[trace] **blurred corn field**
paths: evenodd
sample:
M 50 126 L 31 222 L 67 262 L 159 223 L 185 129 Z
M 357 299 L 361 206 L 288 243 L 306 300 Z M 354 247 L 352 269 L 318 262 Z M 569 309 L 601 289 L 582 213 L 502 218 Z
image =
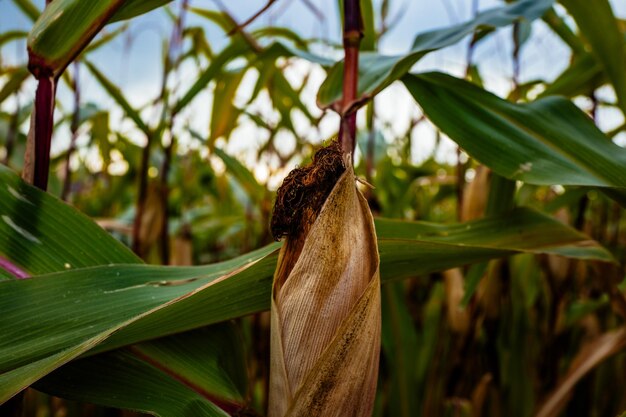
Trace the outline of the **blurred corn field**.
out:
M 415 26 L 410 49 L 392 56 L 378 48 L 402 18 L 403 2 L 360 0 L 363 27 L 356 98 L 342 102 L 343 49 L 340 38 L 312 37 L 263 18 L 291 6 L 288 0 L 249 5 L 244 19 L 232 13 L 230 2 L 146 0 L 56 0 L 45 2 L 0 0 L 0 13 L 29 19 L 29 28 L 0 30 L 0 327 L 0 416 L 66 417 L 83 416 L 266 416 L 270 394 L 270 310 L 274 269 L 284 261 L 269 229 L 278 186 L 293 168 L 309 165 L 316 151 L 336 138 L 340 122 L 359 109 L 354 165 L 358 186 L 373 213 L 377 239 L 367 234 L 380 254 L 381 348 L 373 416 L 626 417 L 626 227 L 626 120 L 626 19 L 610 0 L 522 0 L 501 2 L 459 1 L 472 15 L 445 28 L 427 31 Z M 144 12 L 163 17 L 169 30 L 159 32 L 161 58 L 126 70 L 131 73 L 156 72 L 160 81 L 137 97 L 102 59 L 101 51 L 128 46 Z M 570 55 L 559 75 L 524 79 L 522 53 L 539 40 L 531 35 L 538 29 L 550 34 Z M 489 91 L 491 71 L 478 52 L 496 36 L 506 40 L 511 69 L 497 95 Z M 461 69 L 424 72 L 416 64 L 429 53 L 460 44 L 465 58 Z M 302 22 L 334 22 L 323 4 L 297 0 Z M 342 16 L 344 1 L 336 1 L 332 16 Z M 7 50 L 25 50 L 19 63 Z

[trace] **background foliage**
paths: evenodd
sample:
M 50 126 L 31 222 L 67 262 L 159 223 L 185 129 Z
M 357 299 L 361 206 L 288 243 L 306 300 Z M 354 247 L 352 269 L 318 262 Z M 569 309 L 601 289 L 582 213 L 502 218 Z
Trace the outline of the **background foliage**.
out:
M 7 415 L 23 403 L 23 415 L 134 415 L 140 411 L 161 416 L 263 415 L 266 408 L 269 348 L 269 294 L 278 249 L 267 230 L 276 187 L 291 168 L 308 162 L 314 150 L 337 132 L 336 102 L 341 96 L 341 46 L 326 39 L 312 39 L 285 27 L 238 21 L 223 4 L 129 0 L 119 9 L 115 2 L 54 1 L 40 18 L 41 8 L 27 0 L 14 0 L 0 5 L 18 9 L 32 21 L 33 31 L 1 31 L 0 49 L 27 46 L 60 77 L 48 194 L 23 183 L 16 172 L 23 170 L 34 84 L 25 62 L 0 61 L 0 254 L 0 399 Z M 385 56 L 378 47 L 394 23 L 390 1 L 362 2 L 366 32 L 361 53 L 359 145 L 356 157 L 356 173 L 375 187 L 362 186 L 375 215 L 381 257 L 383 336 L 376 416 L 619 416 L 626 410 L 625 301 L 624 293 L 626 152 L 619 144 L 626 133 L 626 23 L 615 15 L 609 0 L 520 0 L 477 12 L 471 20 L 433 31 L 416 30 L 410 50 Z M 172 29 L 162 35 L 162 60 L 144 63 L 161 73 L 161 80 L 140 103 L 91 57 L 133 32 L 134 17 L 160 6 Z M 539 26 L 572 50 L 569 66 L 555 78 L 521 79 L 520 55 Z M 474 52 L 502 28 L 511 41 L 511 81 L 498 95 L 486 90 L 488 70 Z M 415 65 L 429 53 L 461 43 L 466 50 L 465 74 L 417 71 Z M 390 102 L 375 96 L 396 89 L 413 98 L 409 108 L 391 109 L 412 119 L 400 133 L 383 117 Z M 415 158 L 424 129 L 437 133 L 432 153 Z M 208 35 L 198 19 L 222 33 L 219 39 Z M 307 19 L 318 19 L 316 6 L 307 1 Z M 85 101 L 92 89 L 100 92 L 101 101 Z M 611 118 L 610 129 L 599 121 Z

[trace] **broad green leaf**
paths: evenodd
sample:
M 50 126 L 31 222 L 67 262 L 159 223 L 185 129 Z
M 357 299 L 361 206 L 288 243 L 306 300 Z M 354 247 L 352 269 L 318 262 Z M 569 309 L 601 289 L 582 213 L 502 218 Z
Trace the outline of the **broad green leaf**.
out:
M 45 378 L 42 382 L 35 385 L 39 390 L 57 396 L 72 400 L 83 401 L 111 407 L 129 409 L 146 413 L 161 417 L 222 417 L 229 416 L 209 400 L 152 365 L 127 350 L 119 350 L 102 354 L 92 358 L 78 360 L 69 364 Z
M 444 270 L 459 266 L 510 255 L 516 253 L 540 253 L 553 254 L 584 259 L 591 259 L 614 262 L 609 252 L 583 234 L 545 215 L 526 208 L 519 208 L 502 215 L 454 225 L 445 225 L 423 222 L 409 222 L 377 218 L 376 223 L 381 261 L 381 276 L 383 280 L 388 280 Z M 455 252 L 457 259 L 453 258 Z
M 465 81 L 440 73 L 429 73 L 417 75 L 407 75 L 403 80 L 409 91 L 418 102 L 429 119 L 473 157 L 504 177 L 541 185 L 559 184 L 566 185 L 583 185 L 603 187 L 626 187 L 626 150 L 612 143 L 594 124 L 591 119 L 571 102 L 563 98 L 547 97 L 528 104 L 516 104 L 508 102 Z
M 151 129 L 145 124 L 138 111 L 131 106 L 124 96 L 121 90 L 113 83 L 91 63 L 86 60 L 84 63 L 106 91 L 122 108 L 130 119 L 135 123 L 138 128 L 144 132 L 147 136 L 151 136 Z
M 87 217 L 46 193 L 42 193 L 21 181 L 18 176 L 6 167 L 0 167 L 0 236 L 0 256 L 4 256 L 32 275 L 113 263 L 136 263 L 141 261 L 132 252 L 112 237 Z
M 114 258 L 110 254 L 118 244 L 72 208 L 21 181 L 11 170 L 0 168 L 0 218 L 0 254 L 29 271 L 40 269 L 63 270 L 65 261 L 72 256 L 86 258 L 86 265 L 74 262 L 79 266 L 95 265 L 98 256 L 105 258 L 102 266 L 69 270 L 31 279 L 0 282 L 0 308 L 3 312 L 0 329 L 0 401 L 5 400 L 60 366 L 89 351 L 93 353 L 189 330 L 268 309 L 272 278 L 276 262 L 278 245 L 272 245 L 230 261 L 199 267 L 165 267 L 145 265 L 109 265 L 113 262 L 133 262 L 137 259 L 125 249 Z M 380 219 L 376 222 L 381 256 L 381 276 L 388 281 L 442 270 L 521 252 L 554 254 L 612 262 L 611 255 L 587 237 L 549 217 L 528 209 L 518 209 L 503 216 L 457 225 L 411 223 Z M 85 255 L 93 247 L 96 254 Z M 34 254 L 24 258 L 23 253 Z
M 215 405 L 231 413 L 244 407 L 247 388 L 245 362 L 240 339 L 232 322 L 223 324 L 157 340 L 75 361 L 54 372 L 37 383 L 36 388 L 50 394 L 65 398 L 90 402 L 112 407 L 139 410 L 165 417 L 225 415 Z M 92 377 L 101 374 L 101 379 Z
M 591 46 L 592 52 L 604 69 L 606 74 L 613 84 L 618 101 L 622 111 L 626 114 L 626 67 L 626 44 L 624 40 L 624 34 L 620 32 L 617 20 L 613 13 L 609 0 L 596 0 L 592 2 L 585 0 L 560 0 L 573 17 L 581 33 Z
M 520 20 L 531 21 L 540 17 L 552 6 L 555 0 L 521 0 L 514 3 L 480 13 L 476 18 L 470 21 L 447 28 L 427 32 L 417 36 L 409 53 L 403 55 L 385 56 L 374 53 L 362 53 L 359 58 L 359 64 L 358 101 L 364 101 L 372 97 L 393 82 L 405 75 L 416 62 L 428 53 L 455 44 L 467 36 L 477 31 L 492 31 L 496 28 L 509 25 Z M 342 95 L 343 61 L 334 66 L 329 72 L 328 76 L 320 88 L 317 99 L 319 107 L 328 108 L 340 100 Z
M 41 13 L 38 7 L 30 0 L 13 0 L 17 7 L 33 22 L 37 20 Z
M 29 63 L 35 73 L 40 72 L 50 72 L 58 76 L 65 68 L 89 43 L 112 17 L 118 20 L 136 15 L 165 4 L 167 0 L 106 0 L 94 1 L 72 0 L 56 0 L 48 4 L 33 26 L 28 39 L 29 57 Z
M 276 252 L 276 244 L 234 260 L 201 268 L 174 268 L 133 265 L 105 266 L 72 271 L 25 280 L 1 281 L 16 287 L 3 287 L 3 295 L 13 294 L 17 298 L 0 300 L 3 311 L 16 310 L 18 299 L 26 300 L 37 296 L 37 303 L 29 303 L 33 310 L 30 316 L 5 315 L 0 323 L 4 336 L 0 343 L 3 356 L 0 360 L 0 403 L 51 371 L 108 339 L 107 349 L 170 334 L 195 328 L 268 308 L 268 299 L 276 257 L 267 255 Z M 59 290 L 50 292 L 53 286 Z
M 79 0 L 55 0 L 47 6 L 31 30 L 28 41 L 30 64 L 46 71 L 50 71 L 57 75 L 61 73 L 74 57 L 78 55 L 107 22 L 109 17 L 119 9 L 124 2 L 120 0 L 104 0 L 92 2 L 87 2 Z

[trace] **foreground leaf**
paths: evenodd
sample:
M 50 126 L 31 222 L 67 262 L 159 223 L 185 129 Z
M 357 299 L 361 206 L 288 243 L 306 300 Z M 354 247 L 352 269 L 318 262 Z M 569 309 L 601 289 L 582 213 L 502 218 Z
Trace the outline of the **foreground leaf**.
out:
M 246 388 L 245 362 L 240 341 L 232 324 L 220 324 L 212 327 L 153 341 L 75 361 L 54 372 L 36 384 L 36 388 L 50 394 L 74 400 L 86 401 L 111 407 L 131 409 L 166 417 L 189 416 L 224 416 L 225 412 L 234 412 L 244 407 Z
M 50 195 L 22 182 L 12 170 L 0 166 L 0 255 L 31 273 L 52 270 L 61 272 L 32 279 L 0 282 L 0 308 L 3 312 L 0 330 L 0 403 L 60 366 L 90 350 L 102 351 L 195 328 L 268 309 L 270 305 L 272 276 L 276 266 L 278 244 L 227 262 L 201 267 L 164 267 L 144 265 L 108 265 L 113 262 L 137 263 L 136 257 L 83 215 Z M 405 278 L 518 253 L 553 253 L 579 258 L 613 262 L 611 255 L 586 236 L 543 214 L 527 209 L 518 209 L 503 216 L 457 225 L 442 225 L 414 222 L 407 223 L 381 219 L 376 222 L 381 258 L 381 278 L 385 280 Z M 83 267 L 104 262 L 104 266 L 66 270 L 65 263 Z
M 474 158 L 488 166 L 497 173 L 508 178 L 540 185 L 583 185 L 603 187 L 626 187 L 626 150 L 614 144 L 597 128 L 589 117 L 568 100 L 556 97 L 549 97 L 527 104 L 514 104 L 500 98 L 470 83 L 442 73 L 427 73 L 403 77 L 403 81 L 430 120 Z
M 114 263 L 139 263 L 140 259 L 121 243 L 110 236 L 88 217 L 73 209 L 65 203 L 25 183 L 12 170 L 0 165 L 0 253 L 29 274 L 34 275 L 70 269 Z
M 48 5 L 35 23 L 28 38 L 29 60 L 29 67 L 37 77 L 40 73 L 58 76 L 65 68 L 89 43 L 105 25 L 109 22 L 112 17 L 117 20 L 137 15 L 167 3 L 167 0 L 130 0 L 126 1 L 114 0 L 85 1 L 80 0 L 55 0 Z

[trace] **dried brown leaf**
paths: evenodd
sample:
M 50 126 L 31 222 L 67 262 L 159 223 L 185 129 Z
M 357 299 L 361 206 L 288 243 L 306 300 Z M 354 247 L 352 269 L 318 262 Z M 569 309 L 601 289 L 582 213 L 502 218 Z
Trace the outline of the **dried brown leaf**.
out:
M 562 378 L 557 387 L 547 398 L 537 413 L 535 417 L 555 417 L 561 415 L 563 409 L 567 402 L 570 398 L 572 390 L 577 382 L 604 360 L 626 348 L 626 327 L 622 327 L 618 329 L 604 334 L 588 344 L 584 345 L 572 362 L 565 376 Z

